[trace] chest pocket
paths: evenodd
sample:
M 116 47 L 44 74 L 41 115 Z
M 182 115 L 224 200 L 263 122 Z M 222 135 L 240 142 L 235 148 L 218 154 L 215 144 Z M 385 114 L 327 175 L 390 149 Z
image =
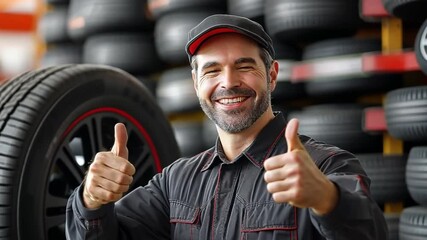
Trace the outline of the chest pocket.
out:
M 273 240 L 277 239 L 284 240 L 297 239 L 297 229 L 296 208 L 288 204 L 283 204 L 269 203 L 267 204 L 257 205 L 253 207 L 246 208 L 243 222 L 241 230 L 242 239 L 252 240 L 253 239 L 269 239 Z
M 171 233 L 172 239 L 197 239 L 199 235 L 200 227 L 200 208 L 192 207 L 182 203 L 176 202 L 170 202 L 170 213 Z

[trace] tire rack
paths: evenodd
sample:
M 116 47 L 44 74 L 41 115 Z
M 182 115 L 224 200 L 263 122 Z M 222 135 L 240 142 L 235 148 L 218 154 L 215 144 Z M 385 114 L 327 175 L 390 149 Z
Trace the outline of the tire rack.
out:
M 45 10 L 45 5 L 44 0 L 31 0 L 36 2 L 36 6 L 33 12 L 27 12 L 23 13 L 13 12 L 5 12 L 8 8 L 14 4 L 23 1 L 19 0 L 9 0 L 4 3 L 0 4 L 0 31 L 25 32 L 29 32 L 34 33 L 33 37 L 36 47 L 36 58 L 34 62 L 35 66 L 37 64 L 44 51 L 44 44 L 40 38 L 36 35 L 37 29 L 38 19 L 42 16 Z M 4 76 L 0 70 L 0 84 L 5 80 L 12 76 Z
M 381 21 L 381 32 L 382 52 L 374 53 L 368 53 L 360 55 L 361 68 L 363 73 L 402 73 L 406 72 L 419 71 L 420 67 L 416 59 L 414 51 L 402 50 L 402 20 L 391 16 L 385 9 L 381 0 L 361 0 L 360 5 L 360 17 L 376 21 Z M 364 109 L 363 130 L 369 132 L 383 132 L 383 154 L 387 155 L 396 154 L 404 154 L 403 141 L 392 137 L 387 131 L 384 109 L 381 107 L 372 107 Z M 292 70 L 291 79 L 292 82 L 304 81 L 322 72 L 322 68 L 316 67 L 316 61 L 306 62 L 302 61 L 294 66 Z M 399 213 L 403 211 L 404 206 L 404 202 L 389 202 L 384 204 L 384 213 Z

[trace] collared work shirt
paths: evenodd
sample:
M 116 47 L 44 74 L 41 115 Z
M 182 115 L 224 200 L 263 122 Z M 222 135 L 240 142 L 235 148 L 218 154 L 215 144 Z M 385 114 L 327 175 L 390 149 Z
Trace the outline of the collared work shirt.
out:
M 216 146 L 191 158 L 183 158 L 176 161 L 154 177 L 146 186 L 137 188 L 116 203 L 103 206 L 96 210 L 88 210 L 83 206 L 81 194 L 82 187 L 77 188 L 69 200 L 67 210 L 66 234 L 68 239 L 178 239 L 182 240 L 201 239 L 235 239 L 282 240 L 291 239 L 318 240 L 322 239 L 339 240 L 349 239 L 362 240 L 374 239 L 383 240 L 387 239 L 387 228 L 382 212 L 369 194 L 369 180 L 357 159 L 351 153 L 332 146 L 317 142 L 306 136 L 300 136 L 301 141 L 318 167 L 337 187 L 339 194 L 338 204 L 332 212 L 323 216 L 318 216 L 309 209 L 301 209 L 288 204 L 275 203 L 267 189 L 264 174 L 263 162 L 269 157 L 287 152 L 287 144 L 284 136 L 286 121 L 279 113 L 260 133 L 254 142 L 233 162 L 226 161 L 219 139 Z

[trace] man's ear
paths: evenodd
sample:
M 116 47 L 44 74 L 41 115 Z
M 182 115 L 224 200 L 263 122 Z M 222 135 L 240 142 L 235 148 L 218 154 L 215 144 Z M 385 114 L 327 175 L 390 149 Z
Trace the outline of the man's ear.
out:
M 275 89 L 277 81 L 279 66 L 279 65 L 278 61 L 274 60 L 271 66 L 269 71 L 270 81 L 270 86 L 272 92 Z
M 192 68 L 191 75 L 192 73 L 193 85 L 196 92 L 197 97 L 198 95 L 198 87 L 197 74 L 195 70 L 193 69 Z

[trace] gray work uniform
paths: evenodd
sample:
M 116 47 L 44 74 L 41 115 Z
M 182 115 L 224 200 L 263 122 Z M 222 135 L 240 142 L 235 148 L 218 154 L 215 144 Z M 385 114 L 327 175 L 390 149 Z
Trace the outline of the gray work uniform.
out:
M 284 135 L 286 124 L 283 114 L 279 113 L 260 133 L 254 142 L 231 163 L 226 160 L 219 139 L 215 146 L 193 157 L 179 159 L 155 176 L 146 186 L 137 188 L 115 204 L 111 203 L 94 210 L 89 210 L 84 207 L 82 201 L 82 187 L 77 188 L 69 200 L 66 213 L 66 233 L 68 239 L 179 239 L 183 240 L 198 239 L 237 239 L 282 240 L 290 239 L 317 240 L 323 239 L 340 240 L 367 240 L 374 239 L 383 240 L 387 239 L 387 226 L 381 211 L 369 193 L 369 180 L 357 159 L 350 153 L 339 148 L 318 142 L 308 137 L 300 135 L 300 139 L 318 167 L 338 187 L 339 199 L 336 208 L 329 214 L 320 217 L 308 209 L 301 209 L 288 204 L 275 203 L 267 190 L 264 175 L 263 161 L 270 157 L 287 152 L 287 144 Z

